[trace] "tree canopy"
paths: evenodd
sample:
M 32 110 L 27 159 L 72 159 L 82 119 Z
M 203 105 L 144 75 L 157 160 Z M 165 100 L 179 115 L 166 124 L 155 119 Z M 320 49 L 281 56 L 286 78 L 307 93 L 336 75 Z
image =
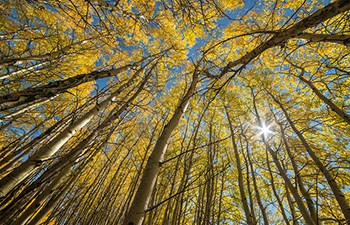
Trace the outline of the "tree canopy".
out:
M 287 1 L 255 0 L 131 0 L 127 1 L 97 0 L 1 0 L 0 6 L 0 224 L 28 225 L 41 224 L 99 224 L 148 225 L 271 224 L 350 224 L 350 0 L 301 0 Z

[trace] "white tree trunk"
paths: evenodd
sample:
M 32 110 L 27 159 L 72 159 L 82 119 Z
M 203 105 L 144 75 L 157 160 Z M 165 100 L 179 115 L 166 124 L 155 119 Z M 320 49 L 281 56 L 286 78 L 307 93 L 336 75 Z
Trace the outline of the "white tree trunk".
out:
M 40 166 L 42 162 L 48 159 L 60 149 L 73 135 L 87 124 L 101 110 L 105 108 L 113 101 L 114 97 L 118 95 L 126 88 L 133 84 L 134 79 L 138 76 L 141 70 L 138 70 L 126 83 L 122 85 L 106 99 L 100 103 L 95 105 L 92 109 L 74 123 L 68 127 L 47 144 L 39 149 L 26 161 L 20 165 L 16 168 L 10 173 L 2 179 L 0 181 L 0 198 L 4 197 L 8 193 L 17 185 L 20 183 L 31 174 Z
M 340 116 L 343 120 L 349 124 L 350 124 L 350 115 L 349 115 L 344 111 L 341 109 L 316 88 L 312 82 L 308 80 L 303 76 L 298 76 L 300 80 L 307 84 L 318 97 L 319 98 L 326 104 L 330 107 L 330 109 Z
M 163 130 L 155 145 L 153 150 L 148 160 L 142 175 L 141 182 L 135 195 L 135 197 L 127 214 L 124 220 L 124 225 L 141 225 L 144 219 L 145 213 L 148 207 L 149 201 L 157 179 L 160 169 L 163 158 L 166 152 L 168 142 L 170 138 L 172 133 L 177 126 L 188 105 L 190 100 L 194 93 L 198 82 L 198 78 L 197 74 L 194 74 L 192 82 L 187 92 L 177 107 L 172 117 L 169 122 L 165 125 Z
M 348 225 L 350 225 L 350 206 L 343 192 L 338 185 L 335 180 L 335 179 L 327 168 L 323 164 L 319 158 L 312 149 L 302 134 L 296 127 L 290 117 L 288 113 L 285 109 L 280 101 L 270 93 L 268 92 L 275 102 L 279 105 L 283 112 L 289 124 L 302 143 L 304 147 L 312 159 L 315 163 L 315 164 L 320 170 L 326 179 L 329 185 L 334 196 L 337 201 L 346 220 Z

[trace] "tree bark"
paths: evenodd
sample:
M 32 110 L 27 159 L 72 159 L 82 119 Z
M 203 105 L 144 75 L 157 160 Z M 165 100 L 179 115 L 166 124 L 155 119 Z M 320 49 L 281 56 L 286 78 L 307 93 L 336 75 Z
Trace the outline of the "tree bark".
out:
M 285 211 L 282 200 L 281 199 L 278 193 L 275 185 L 275 181 L 270 164 L 269 158 L 268 155 L 268 151 L 266 151 L 266 157 L 267 167 L 270 175 L 271 187 L 276 199 L 278 204 L 283 218 L 285 222 L 285 224 L 290 225 L 289 221 L 285 212 Z
M 40 167 L 43 162 L 48 159 L 60 149 L 75 133 L 81 129 L 96 115 L 103 109 L 107 107 L 113 100 L 117 96 L 124 90 L 132 84 L 138 75 L 142 70 L 138 70 L 129 80 L 129 81 L 122 85 L 106 99 L 100 103 L 95 105 L 92 109 L 79 119 L 63 131 L 47 144 L 39 149 L 31 156 L 24 162 L 16 168 L 10 173 L 2 179 L 0 181 L 0 198 L 4 197 L 10 191 L 27 177 Z
M 248 142 L 246 139 L 247 149 L 247 157 L 251 172 L 252 177 L 253 185 L 255 191 L 256 197 L 257 202 L 263 217 L 264 224 L 267 225 L 269 224 L 267 217 L 267 216 L 264 205 L 262 203 L 259 189 L 257 183 L 255 175 L 255 172 L 253 164 L 251 160 L 250 155 L 248 148 Z
M 237 172 L 238 172 L 238 182 L 240 193 L 241 199 L 243 206 L 243 207 L 247 221 L 247 224 L 249 225 L 253 225 L 253 217 L 249 209 L 247 199 L 244 188 L 243 176 L 240 158 L 235 138 L 232 122 L 226 106 L 224 105 L 231 134 L 231 138 L 234 152 L 235 156 Z
M 304 137 L 301 133 L 296 127 L 290 117 L 288 113 L 283 106 L 280 101 L 276 100 L 278 99 L 270 93 L 268 92 L 275 102 L 279 105 L 283 112 L 289 124 L 294 132 L 302 143 L 304 147 L 312 159 L 325 177 L 339 205 L 348 225 L 350 225 L 350 207 L 344 194 L 336 182 L 334 177 L 333 177 L 328 169 L 323 164 L 319 158 L 312 149 Z
M 276 166 L 281 176 L 285 182 L 287 186 L 291 192 L 298 206 L 299 210 L 303 217 L 306 223 L 307 224 L 311 225 L 315 225 L 315 223 L 304 204 L 302 199 L 299 194 L 297 190 L 293 185 L 285 172 L 282 167 L 275 152 L 271 149 L 270 145 L 269 145 L 264 137 L 263 136 L 263 140 L 267 149 L 271 155 Z
M 127 65 L 119 68 L 105 71 L 96 71 L 86 74 L 81 74 L 74 77 L 68 78 L 64 80 L 55 81 L 38 87 L 32 87 L 15 93 L 7 94 L 9 95 L 0 96 L 0 111 L 11 109 L 25 104 L 31 103 L 35 101 L 43 101 L 54 98 L 60 94 L 65 92 L 69 89 L 88 82 L 107 77 L 111 77 L 128 70 L 132 65 Z
M 350 35 L 344 35 L 326 34 L 321 34 L 305 33 L 301 33 L 296 36 L 296 38 L 299 38 L 307 40 L 311 42 L 326 42 L 340 44 L 347 46 L 349 46 L 350 44 Z
M 297 179 L 299 188 L 305 199 L 307 203 L 309 210 L 310 214 L 316 223 L 317 224 L 318 218 L 313 201 L 309 193 L 305 188 L 302 178 L 301 178 L 299 170 L 292 154 L 289 146 L 284 133 L 284 129 L 283 129 L 281 124 L 279 124 L 281 132 L 282 139 L 286 149 L 288 155 L 292 165 L 295 175 Z
M 333 111 L 339 116 L 346 122 L 349 124 L 350 124 L 350 115 L 349 115 L 344 111 L 341 109 L 322 93 L 316 88 L 312 82 L 308 80 L 302 75 L 301 75 L 297 77 L 303 82 L 307 84 L 316 95 L 319 99 L 321 99 L 324 103 L 328 105 L 332 111 Z
M 318 24 L 339 14 L 350 10 L 350 2 L 347 0 L 338 0 L 318 10 L 311 15 L 303 19 L 289 28 L 276 34 L 268 40 L 264 42 L 249 52 L 239 59 L 231 62 L 226 65 L 222 70 L 219 76 L 220 77 L 224 75 L 230 71 L 234 67 L 240 65 L 245 65 L 257 57 L 266 50 L 273 47 L 278 46 L 285 42 L 289 39 L 293 38 L 297 36 L 307 29 L 315 26 Z
M 198 82 L 198 76 L 195 70 L 191 84 L 187 92 L 177 107 L 172 117 L 169 122 L 165 125 L 163 130 L 155 145 L 153 150 L 148 160 L 142 175 L 141 182 L 136 193 L 135 197 L 129 210 L 124 220 L 124 225 L 141 225 L 144 219 L 145 214 L 155 183 L 158 176 L 163 158 L 167 148 L 167 144 L 170 138 L 172 133 L 177 126 L 188 105 L 190 100 L 194 93 Z
M 280 175 L 283 179 L 287 187 L 288 187 L 292 194 L 298 206 L 299 210 L 303 217 L 306 223 L 307 224 L 311 225 L 315 225 L 315 223 L 304 204 L 302 199 L 298 192 L 298 191 L 293 185 L 286 173 L 283 169 L 281 165 L 277 155 L 272 149 L 266 139 L 267 134 L 262 133 L 264 134 L 261 134 L 261 138 L 265 146 L 267 152 L 268 151 L 269 152 L 273 159 L 274 163 L 276 166 L 278 170 Z M 256 99 L 252 88 L 251 87 L 251 92 L 252 94 L 254 111 L 255 111 L 259 126 L 262 127 L 262 123 L 256 104 Z

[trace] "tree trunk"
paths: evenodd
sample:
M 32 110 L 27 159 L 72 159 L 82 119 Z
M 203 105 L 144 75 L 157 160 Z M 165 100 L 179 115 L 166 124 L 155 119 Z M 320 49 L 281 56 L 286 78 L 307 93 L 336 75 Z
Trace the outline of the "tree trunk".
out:
M 267 218 L 267 214 L 266 213 L 265 208 L 262 203 L 259 189 L 257 183 L 255 175 L 255 172 L 252 161 L 251 160 L 249 150 L 247 149 L 247 155 L 248 161 L 250 168 L 253 182 L 253 186 L 255 191 L 256 197 L 257 202 L 263 217 L 264 223 L 266 225 L 270 224 L 269 223 Z M 247 147 L 248 149 L 248 141 L 247 143 Z
M 245 155 L 244 150 L 243 144 L 242 147 L 242 152 L 245 163 L 246 173 L 246 178 L 247 188 L 249 199 L 249 205 L 252 217 L 253 224 L 257 224 L 257 219 L 256 219 L 254 207 L 253 200 L 252 192 L 250 182 L 250 170 L 248 158 L 247 158 L 249 153 L 248 152 L 248 143 L 246 137 L 243 133 L 243 130 L 241 126 L 241 128 L 242 136 L 244 137 L 246 142 L 247 146 L 246 145 L 247 156 Z
M 238 175 L 238 181 L 241 199 L 243 206 L 243 207 L 247 221 L 247 223 L 248 225 L 252 225 L 254 224 L 253 221 L 251 212 L 250 212 L 244 188 L 243 175 L 242 171 L 240 158 L 235 138 L 232 122 L 226 106 L 224 106 L 225 108 L 226 113 L 230 129 L 232 142 L 234 152 L 235 156 L 236 164 Z
M 286 215 L 282 200 L 281 199 L 278 193 L 275 185 L 275 181 L 270 164 L 269 158 L 268 155 L 268 151 L 266 151 L 266 159 L 268 170 L 270 175 L 271 187 L 276 199 L 281 212 L 283 218 L 285 222 L 285 224 L 289 225 L 290 224 L 288 219 Z
M 295 188 L 285 172 L 282 167 L 276 153 L 273 151 L 266 139 L 266 134 L 262 133 L 261 136 L 263 142 L 266 148 L 266 152 L 267 150 L 271 155 L 280 175 L 283 179 L 287 187 L 288 187 L 292 194 L 298 206 L 299 210 L 303 217 L 306 223 L 307 224 L 311 225 L 315 225 L 315 223 L 309 213 L 304 204 L 302 199 L 299 194 L 297 189 Z M 251 92 L 252 94 L 254 111 L 255 111 L 259 126 L 262 127 L 262 122 L 258 112 L 256 104 L 256 100 L 253 89 L 251 87 Z
M 263 140 L 267 149 L 271 155 L 276 166 L 281 176 L 285 182 L 287 186 L 291 192 L 298 206 L 300 212 L 305 220 L 306 224 L 313 225 L 315 225 L 315 223 L 313 219 L 308 212 L 308 211 L 304 204 L 302 199 L 299 194 L 297 190 L 293 185 L 285 172 L 282 167 L 277 157 L 276 153 L 272 150 L 270 146 L 267 142 L 265 138 L 263 136 Z
M 344 194 L 329 171 L 323 164 L 306 140 L 299 130 L 296 127 L 291 119 L 289 115 L 283 106 L 280 101 L 278 101 L 276 97 L 269 93 L 275 102 L 279 105 L 283 112 L 289 124 L 302 143 L 304 147 L 312 159 L 325 177 L 340 207 L 343 214 L 346 219 L 346 224 L 350 225 L 350 207 Z
M 10 173 L 2 179 L 0 181 L 0 198 L 4 197 L 8 193 L 17 185 L 23 181 L 27 177 L 40 167 L 43 162 L 48 159 L 60 149 L 74 134 L 82 128 L 96 115 L 103 109 L 107 107 L 111 103 L 115 97 L 121 93 L 124 89 L 130 86 L 142 70 L 138 70 L 129 80 L 129 81 L 121 86 L 113 93 L 106 99 L 100 103 L 95 105 L 92 109 L 74 123 L 68 127 L 57 136 L 51 141 L 47 144 L 39 149 L 26 161 L 16 168 Z
M 279 124 L 281 132 L 282 139 L 286 149 L 288 155 L 291 161 L 292 166 L 296 177 L 298 182 L 298 187 L 299 185 L 300 190 L 304 197 L 307 203 L 309 210 L 310 214 L 316 223 L 317 223 L 318 218 L 317 213 L 316 213 L 314 204 L 310 195 L 308 191 L 305 189 L 303 181 L 300 175 L 300 173 L 296 163 L 292 154 L 289 146 L 284 133 L 284 129 L 283 129 L 281 124 Z
M 326 42 L 340 44 L 347 46 L 349 46 L 350 42 L 349 43 L 350 37 L 350 35 L 343 35 L 327 34 L 323 34 L 305 33 L 301 33 L 296 36 L 296 38 L 299 38 L 307 40 L 311 42 Z
M 249 52 L 247 52 L 244 56 L 237 60 L 231 62 L 226 65 L 222 70 L 220 77 L 227 73 L 234 67 L 241 64 L 245 65 L 257 57 L 266 50 L 273 47 L 280 45 L 285 42 L 289 39 L 297 36 L 307 29 L 315 26 L 322 22 L 327 20 L 339 14 L 350 10 L 350 0 L 338 0 L 318 10 L 308 17 L 305 18 L 289 28 L 276 34 L 268 40 L 264 42 Z
M 330 109 L 336 113 L 339 116 L 346 122 L 349 124 L 350 124 L 350 115 L 349 115 L 344 111 L 341 109 L 329 99 L 324 95 L 314 86 L 312 82 L 308 80 L 303 76 L 298 76 L 299 79 L 308 85 L 317 96 L 319 98 L 326 104 L 330 107 Z
M 88 74 L 83 74 L 63 80 L 56 81 L 37 87 L 32 87 L 15 93 L 7 94 L 9 95 L 0 96 L 0 111 L 7 110 L 13 108 L 36 101 L 39 101 L 51 99 L 62 93 L 66 92 L 69 89 L 88 82 L 97 80 L 97 79 L 114 76 L 118 74 L 128 70 L 131 66 L 127 65 L 119 68 L 105 71 L 95 71 Z
M 187 92 L 177 107 L 172 117 L 169 122 L 165 125 L 163 130 L 155 145 L 153 150 L 148 160 L 142 175 L 141 182 L 139 186 L 132 204 L 124 220 L 124 225 L 141 225 L 143 221 L 145 214 L 145 210 L 147 209 L 151 194 L 155 185 L 155 182 L 158 176 L 163 158 L 166 151 L 167 145 L 172 133 L 177 126 L 188 105 L 190 100 L 194 93 L 198 82 L 198 76 L 195 71 L 190 87 Z

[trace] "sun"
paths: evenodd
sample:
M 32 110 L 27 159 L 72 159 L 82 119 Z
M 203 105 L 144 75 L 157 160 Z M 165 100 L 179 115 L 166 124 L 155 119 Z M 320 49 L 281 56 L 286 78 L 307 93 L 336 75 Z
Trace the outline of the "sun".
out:
M 262 126 L 261 127 L 257 127 L 258 131 L 259 129 L 260 131 L 258 135 L 261 136 L 259 135 L 264 135 L 264 137 L 267 137 L 268 134 L 273 134 L 274 132 L 270 130 L 270 129 L 273 124 L 270 124 L 266 126 L 264 122 L 262 122 Z

